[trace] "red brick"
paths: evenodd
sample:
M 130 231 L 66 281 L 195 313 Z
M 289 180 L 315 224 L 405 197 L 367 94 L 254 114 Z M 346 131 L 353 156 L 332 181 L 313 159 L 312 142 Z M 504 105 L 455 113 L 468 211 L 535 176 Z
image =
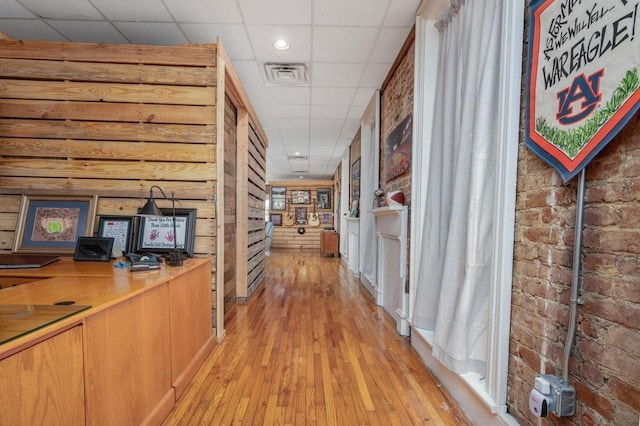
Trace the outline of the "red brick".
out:
M 606 276 L 591 274 L 585 274 L 582 283 L 582 287 L 586 292 L 598 294 L 604 296 L 611 296 L 613 291 L 613 284 L 610 276 Z
M 636 229 L 640 228 L 640 205 L 623 205 L 619 207 L 620 219 L 618 225 L 622 228 L 629 228 Z M 639 167 L 640 169 L 640 162 Z
M 614 417 L 614 406 L 608 399 L 584 385 L 578 381 L 571 382 L 576 391 L 576 398 L 581 404 L 585 404 L 593 409 L 605 418 L 611 421 Z
M 636 411 L 640 410 L 640 384 L 632 384 L 624 380 L 624 378 L 619 378 L 614 376 L 609 379 L 609 388 L 612 394 L 621 401 L 628 405 Z
M 616 207 L 612 205 L 607 205 L 603 206 L 599 206 L 585 207 L 583 219 L 585 224 L 592 226 L 603 226 L 615 224 L 619 222 L 619 213 Z
M 637 328 L 640 323 L 640 306 L 634 304 L 622 303 L 609 299 L 596 298 L 588 295 L 584 295 L 585 305 L 581 307 L 582 314 L 591 314 L 596 316 L 628 327 Z
M 614 294 L 617 299 L 635 303 L 640 303 L 640 284 L 638 281 L 638 274 L 632 278 L 626 279 L 619 279 L 616 284 L 614 288 Z M 638 329 L 636 326 L 635 328 L 637 331 Z

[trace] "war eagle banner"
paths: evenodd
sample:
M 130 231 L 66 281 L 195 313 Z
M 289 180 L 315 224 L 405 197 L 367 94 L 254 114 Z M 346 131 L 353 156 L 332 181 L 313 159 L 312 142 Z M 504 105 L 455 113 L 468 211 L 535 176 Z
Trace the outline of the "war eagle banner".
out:
M 529 72 L 527 84 L 527 110 L 526 145 L 560 173 L 565 183 L 577 174 L 601 151 L 635 114 L 640 106 L 640 20 L 638 16 L 640 0 L 532 0 L 530 4 Z

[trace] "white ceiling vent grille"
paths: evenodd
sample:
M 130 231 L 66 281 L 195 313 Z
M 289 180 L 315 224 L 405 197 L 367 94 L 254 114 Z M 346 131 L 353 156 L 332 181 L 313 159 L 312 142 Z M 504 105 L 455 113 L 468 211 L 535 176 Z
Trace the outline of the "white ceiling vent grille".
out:
M 288 156 L 288 159 L 291 161 L 304 161 L 308 160 L 308 156 L 296 155 L 292 155 L 294 156 Z
M 281 63 L 269 62 L 264 64 L 264 67 L 267 85 L 283 85 L 287 86 L 294 85 L 308 85 L 309 81 L 308 68 L 306 64 L 302 63 Z

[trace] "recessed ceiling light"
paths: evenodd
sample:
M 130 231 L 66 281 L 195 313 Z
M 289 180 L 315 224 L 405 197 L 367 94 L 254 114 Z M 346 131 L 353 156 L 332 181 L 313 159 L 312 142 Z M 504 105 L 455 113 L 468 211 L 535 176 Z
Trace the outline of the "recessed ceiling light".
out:
M 287 40 L 281 39 L 277 39 L 279 40 L 274 41 L 273 45 L 276 49 L 281 50 L 287 50 L 290 48 L 290 44 Z
M 295 152 L 294 155 L 300 155 L 300 152 Z

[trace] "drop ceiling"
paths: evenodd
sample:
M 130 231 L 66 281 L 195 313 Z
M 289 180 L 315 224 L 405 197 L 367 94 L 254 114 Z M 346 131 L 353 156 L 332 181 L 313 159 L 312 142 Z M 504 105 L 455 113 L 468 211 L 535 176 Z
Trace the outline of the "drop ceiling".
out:
M 381 85 L 414 23 L 420 0 L 54 0 L 0 0 L 0 30 L 14 39 L 164 45 L 213 42 L 220 37 L 231 58 L 269 140 L 267 155 L 267 180 L 330 179 L 360 126 L 360 119 L 374 92 Z M 291 45 L 285 52 L 275 49 L 273 41 L 285 38 Z M 269 70 L 276 79 L 267 79 Z M 294 68 L 280 68 L 283 64 Z

